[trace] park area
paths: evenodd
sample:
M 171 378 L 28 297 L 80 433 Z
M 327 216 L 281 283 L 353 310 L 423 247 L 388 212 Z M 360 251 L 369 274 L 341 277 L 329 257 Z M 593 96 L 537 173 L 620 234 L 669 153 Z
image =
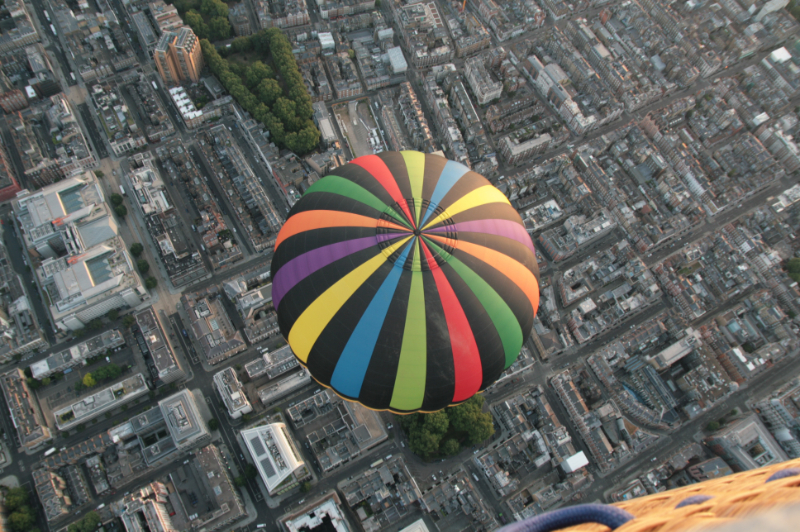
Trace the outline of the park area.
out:
M 483 412 L 484 398 L 479 394 L 456 406 L 432 413 L 418 413 L 401 416 L 399 423 L 408 436 L 409 446 L 411 451 L 428 461 L 458 454 L 464 447 L 475 445 L 485 440 L 495 433 L 491 413 Z
M 219 49 L 206 39 L 201 41 L 204 58 L 210 69 L 233 98 L 255 119 L 265 125 L 273 142 L 302 156 L 314 150 L 318 146 L 320 134 L 312 119 L 313 111 L 311 100 L 286 36 L 278 28 L 271 28 L 246 37 L 238 37 L 229 44 Z
M 378 153 L 386 149 L 379 131 L 378 126 L 367 98 L 361 99 L 339 104 L 333 107 L 336 119 L 354 157 Z

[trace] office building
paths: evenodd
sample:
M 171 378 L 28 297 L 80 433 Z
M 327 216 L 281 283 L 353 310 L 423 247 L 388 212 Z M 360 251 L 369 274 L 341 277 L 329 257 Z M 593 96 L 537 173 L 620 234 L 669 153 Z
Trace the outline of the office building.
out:
M 138 532 L 147 530 L 161 532 L 179 532 L 173 525 L 167 504 L 170 504 L 168 491 L 165 485 L 159 482 L 153 482 L 125 497 L 122 504 L 124 510 L 120 516 L 126 532 Z
M 156 313 L 152 306 L 134 315 L 138 329 L 135 335 L 145 359 L 150 366 L 151 361 L 154 368 L 154 375 L 161 383 L 167 384 L 186 377 L 185 373 L 181 366 Z
M 699 482 L 715 478 L 717 478 L 733 474 L 733 470 L 720 457 L 716 457 L 691 466 L 687 470 L 688 474 L 693 478 Z
M 789 458 L 754 413 L 727 425 L 710 436 L 705 440 L 713 452 L 722 457 L 736 471 L 742 471 L 759 468 L 774 463 L 785 461 Z
M 144 378 L 140 372 L 131 377 L 102 389 L 67 406 L 53 412 L 56 426 L 60 431 L 65 431 L 91 420 L 102 414 L 121 407 L 126 404 L 143 395 L 149 391 Z
M 80 343 L 63 350 L 50 354 L 47 358 L 33 363 L 30 367 L 33 378 L 39 380 L 46 378 L 57 372 L 61 372 L 84 362 L 90 358 L 104 355 L 107 351 L 125 344 L 125 340 L 119 330 L 111 329 Z
M 238 378 L 234 369 L 229 367 L 215 374 L 213 378 L 215 386 L 226 407 L 231 418 L 238 419 L 244 414 L 252 412 L 252 407 Z
M 467 80 L 479 105 L 484 105 L 499 98 L 502 93 L 503 85 L 499 82 L 494 80 L 489 73 L 485 65 L 485 60 L 483 56 L 478 56 L 467 59 L 465 66 L 465 72 Z
M 159 73 L 166 86 L 176 86 L 186 81 L 196 83 L 200 81 L 200 73 L 203 67 L 203 57 L 199 40 L 192 30 L 186 27 L 182 27 L 176 31 L 165 31 L 161 36 L 154 50 L 154 58 Z
M 185 451 L 208 442 L 211 436 L 205 422 L 199 412 L 194 394 L 188 390 L 183 390 L 159 402 L 159 407 L 167 424 L 168 429 L 179 451 Z
M 93 319 L 107 314 L 110 310 L 126 307 L 136 307 L 149 298 L 122 239 L 118 235 L 118 226 L 106 203 L 96 178 L 88 172 L 80 176 L 67 179 L 45 187 L 35 192 L 22 191 L 12 205 L 25 245 L 31 258 L 42 290 L 46 296 L 54 325 L 63 330 L 77 330 Z
M 292 440 L 284 423 L 273 423 L 241 431 L 241 436 L 249 452 L 270 495 L 272 495 L 290 488 L 297 482 L 295 471 L 305 476 L 305 465 Z

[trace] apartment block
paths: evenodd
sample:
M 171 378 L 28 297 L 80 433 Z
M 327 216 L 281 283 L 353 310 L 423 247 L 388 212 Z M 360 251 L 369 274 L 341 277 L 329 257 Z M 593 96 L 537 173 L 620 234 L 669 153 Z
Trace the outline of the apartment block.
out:
M 50 431 L 43 419 L 42 414 L 35 396 L 27 384 L 25 375 L 21 369 L 16 368 L 0 376 L 0 387 L 3 391 L 5 401 L 13 424 L 17 431 L 20 446 L 29 452 L 35 451 L 51 440 Z
M 465 65 L 465 74 L 468 82 L 479 105 L 484 105 L 494 100 L 499 98 L 502 93 L 503 85 L 499 82 L 494 80 L 489 73 L 486 67 L 484 58 L 480 56 L 467 59 Z
M 234 419 L 239 419 L 244 414 L 250 413 L 253 410 L 241 383 L 237 377 L 236 372 L 233 368 L 228 367 L 214 375 L 213 380 L 214 384 L 228 411 L 229 416 Z
M 203 64 L 203 58 L 199 40 L 190 28 L 183 27 L 175 31 L 168 31 L 163 33 L 154 50 L 154 58 L 159 73 L 164 83 L 168 86 L 175 86 L 187 81 L 194 83 L 199 82 Z

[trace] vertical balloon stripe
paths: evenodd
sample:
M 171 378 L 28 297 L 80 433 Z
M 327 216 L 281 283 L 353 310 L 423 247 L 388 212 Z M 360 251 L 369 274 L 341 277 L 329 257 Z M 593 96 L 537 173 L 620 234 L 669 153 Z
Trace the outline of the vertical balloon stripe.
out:
M 376 223 L 375 219 L 370 217 L 340 211 L 324 210 L 311 210 L 297 213 L 290 217 L 282 227 L 276 239 L 275 248 L 276 250 L 282 242 L 294 235 L 307 231 L 321 228 L 342 227 L 375 227 Z M 402 226 L 397 226 L 398 229 L 405 230 Z
M 414 248 L 412 258 L 412 271 L 421 271 L 421 253 L 419 247 L 419 238 L 414 237 L 413 242 L 413 246 Z
M 274 307 L 277 309 L 285 294 L 299 282 L 316 271 L 344 257 L 375 245 L 376 241 L 375 237 L 370 236 L 331 244 L 309 251 L 290 260 L 280 268 L 273 279 L 272 298 Z
M 445 207 L 446 211 L 424 225 L 423 229 L 429 228 L 437 224 L 446 219 L 469 209 L 479 206 L 492 203 L 503 203 L 510 206 L 508 199 L 500 191 L 490 184 L 487 184 L 471 191 L 455 201 L 452 205 Z
M 504 275 L 519 288 L 530 302 L 535 317 L 538 308 L 539 298 L 538 283 L 533 273 L 526 267 L 509 256 L 487 247 L 461 240 L 458 249 L 484 262 Z M 445 239 L 437 235 L 427 235 L 432 239 L 441 242 Z
M 401 266 L 406 259 L 409 252 L 414 244 L 407 244 L 396 262 L 369 304 L 349 338 L 335 367 L 330 383 L 333 388 L 345 395 L 352 398 L 358 398 L 364 378 L 390 305 L 403 270 Z
M 482 368 L 479 350 L 469 323 L 460 302 L 446 277 L 440 268 L 435 268 L 431 270 L 442 305 L 453 355 L 455 388 L 452 402 L 464 401 L 479 391 L 482 380 Z M 433 257 L 427 245 L 421 241 L 421 246 L 424 251 L 428 261 L 432 261 Z
M 376 155 L 369 155 L 355 158 L 351 163 L 359 165 L 372 175 L 384 188 L 389 194 L 395 202 L 399 203 L 409 221 L 413 221 L 413 217 L 407 206 L 402 200 L 404 199 L 391 170 L 390 170 L 382 159 Z
M 325 291 L 310 305 L 303 312 L 293 325 L 288 336 L 289 343 L 293 351 L 300 361 L 305 363 L 314 344 L 322 331 L 342 306 L 353 294 L 385 261 L 387 257 L 380 251 L 376 256 L 357 267 Z M 391 246 L 386 249 L 388 256 L 409 240 L 406 239 Z
M 329 175 L 324 179 L 320 180 L 315 183 L 306 191 L 304 195 L 324 192 L 341 195 L 349 198 L 369 206 L 380 212 L 385 212 L 391 216 L 398 222 L 410 228 L 410 226 L 403 216 L 398 213 L 392 208 L 388 206 L 376 196 L 358 184 L 348 179 L 339 176 Z
M 468 172 L 469 168 L 460 163 L 448 160 L 437 182 L 433 193 L 429 200 L 431 203 L 428 208 L 420 223 L 421 227 L 425 222 L 444 197 L 462 176 Z
M 451 256 L 448 263 L 463 280 L 476 296 L 492 321 L 501 339 L 505 355 L 505 368 L 509 367 L 518 357 L 523 341 L 523 334 L 519 322 L 513 312 L 497 292 L 482 278 L 455 256 Z
M 412 411 L 420 408 L 423 402 L 426 382 L 427 339 L 425 305 L 422 272 L 411 272 L 411 282 L 403 338 L 390 408 L 401 411 Z
M 415 207 L 415 226 L 418 226 L 420 221 L 422 194 L 424 181 L 425 161 L 425 154 L 420 152 L 412 151 L 402 151 L 401 153 L 405 161 L 411 189 Z
M 453 231 L 482 233 L 505 237 L 517 241 L 524 245 L 535 254 L 535 250 L 532 243 L 530 236 L 522 225 L 518 222 L 502 219 L 483 219 L 470 221 L 458 222 L 452 225 L 442 226 L 430 229 L 431 232 L 449 232 Z

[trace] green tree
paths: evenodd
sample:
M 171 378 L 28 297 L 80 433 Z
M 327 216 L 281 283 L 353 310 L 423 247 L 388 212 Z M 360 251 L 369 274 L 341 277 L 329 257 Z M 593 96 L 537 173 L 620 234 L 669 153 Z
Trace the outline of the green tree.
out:
M 438 450 L 439 442 L 441 438 L 441 434 L 434 434 L 427 430 L 423 429 L 419 429 L 412 432 L 409 437 L 409 446 L 412 451 L 426 459 L 427 459 L 434 455 Z
M 712 432 L 717 431 L 720 427 L 720 423 L 717 421 L 712 421 L 707 424 L 706 429 L 708 432 Z
M 220 0 L 200 0 L 200 12 L 210 17 L 221 17 L 228 18 L 228 6 Z
M 449 438 L 441 445 L 440 449 L 441 453 L 449 456 L 456 455 L 460 451 L 461 447 L 457 440 Z
M 469 441 L 473 444 L 479 443 L 490 437 L 494 432 L 494 425 L 492 419 L 491 414 L 482 412 L 482 408 L 484 401 L 483 395 L 475 395 L 464 403 L 447 409 L 447 414 L 451 425 L 456 431 L 469 433 Z
M 224 40 L 228 39 L 231 34 L 231 26 L 227 17 L 212 17 L 208 24 L 210 38 L 215 41 Z
M 474 445 L 484 441 L 494 434 L 494 426 L 491 414 L 487 413 L 481 413 L 476 417 L 475 422 L 469 434 L 469 442 Z
M 150 269 L 149 264 L 146 260 L 142 259 L 141 259 L 137 261 L 137 268 L 142 275 L 146 274 L 149 270 Z
M 254 465 L 248 463 L 245 467 L 244 470 L 244 474 L 246 478 L 250 480 L 255 479 L 258 474 L 258 472 Z
M 354 59 L 355 59 L 355 51 L 351 48 L 352 49 L 348 49 L 348 55 L 351 60 Z
M 282 96 L 283 92 L 278 82 L 275 79 L 267 78 L 260 81 L 256 89 L 260 100 L 267 106 L 271 106 Z
M 119 194 L 114 193 L 112 194 L 111 194 L 109 199 L 113 206 L 117 206 L 122 204 L 124 200 L 122 196 Z
M 236 477 L 235 476 L 234 483 L 236 486 L 241 487 L 245 486 L 247 483 L 247 481 L 244 476 L 241 475 Z
M 158 282 L 156 278 L 152 276 L 150 276 L 145 279 L 145 287 L 148 289 L 154 289 L 158 284 Z
M 97 383 L 95 379 L 92 374 L 93 373 L 88 373 L 83 377 L 82 382 L 83 386 L 90 388 L 96 386 Z
M 80 520 L 72 524 L 67 528 L 67 532 L 91 532 L 97 529 L 100 524 L 101 520 L 99 516 L 95 511 L 91 511 Z
M 10 527 L 14 532 L 28 532 L 35 523 L 35 518 L 29 507 L 25 506 L 10 514 L 8 518 Z
M 216 418 L 212 418 L 208 423 L 208 426 L 210 430 L 215 431 L 219 429 L 219 422 Z
M 183 18 L 186 24 L 190 26 L 199 39 L 206 39 L 210 38 L 210 33 L 209 26 L 204 21 L 202 16 L 194 10 L 190 10 L 183 15 Z
M 29 495 L 28 491 L 21 487 L 15 487 L 10 489 L 6 492 L 5 499 L 5 508 L 8 513 L 11 513 L 26 505 L 29 499 Z
M 114 211 L 118 217 L 123 218 L 127 215 L 127 208 L 123 205 L 119 205 L 115 207 L 114 206 Z
M 255 89 L 261 81 L 273 77 L 274 73 L 271 68 L 261 61 L 256 61 L 247 68 L 245 76 L 245 82 L 248 88 Z
M 50 384 L 52 382 L 50 377 L 44 377 L 46 378 L 42 379 L 41 384 L 42 386 L 46 386 Z
M 103 178 L 105 174 L 102 171 L 98 170 L 97 170 L 93 172 L 95 174 L 97 178 Z
M 117 309 L 112 309 L 107 313 L 106 317 L 111 321 L 115 321 L 119 318 L 119 313 Z
M 242 36 L 234 39 L 231 43 L 230 49 L 232 53 L 239 53 L 251 51 L 253 48 L 253 43 L 251 38 L 246 36 Z
M 300 491 L 303 493 L 307 493 L 311 491 L 312 487 L 311 483 L 307 481 L 300 486 Z
M 134 257 L 138 257 L 142 254 L 143 250 L 143 246 L 141 243 L 135 242 L 137 243 L 133 243 L 130 247 L 130 252 Z
M 449 426 L 449 422 L 448 417 L 444 410 L 424 415 L 424 421 L 423 428 L 433 434 L 442 435 L 446 432 Z
M 122 323 L 123 325 L 126 329 L 131 327 L 135 322 L 136 321 L 134 317 L 130 315 L 127 315 L 122 318 Z

